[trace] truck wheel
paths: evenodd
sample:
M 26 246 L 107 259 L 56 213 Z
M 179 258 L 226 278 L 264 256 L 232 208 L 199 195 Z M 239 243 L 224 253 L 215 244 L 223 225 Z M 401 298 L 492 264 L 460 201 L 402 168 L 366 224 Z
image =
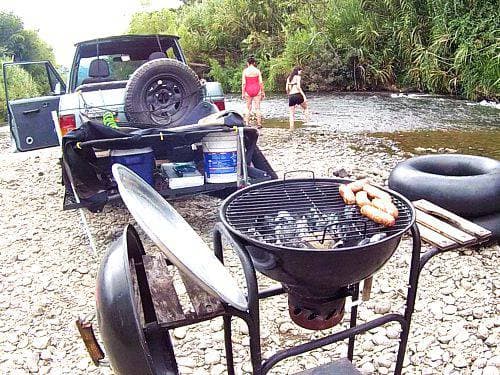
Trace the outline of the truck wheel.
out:
M 125 92 L 125 113 L 132 126 L 139 128 L 163 127 L 167 128 L 184 124 L 183 121 L 203 98 L 202 88 L 198 78 L 192 69 L 177 60 L 163 58 L 153 60 L 144 64 L 133 73 L 127 84 Z

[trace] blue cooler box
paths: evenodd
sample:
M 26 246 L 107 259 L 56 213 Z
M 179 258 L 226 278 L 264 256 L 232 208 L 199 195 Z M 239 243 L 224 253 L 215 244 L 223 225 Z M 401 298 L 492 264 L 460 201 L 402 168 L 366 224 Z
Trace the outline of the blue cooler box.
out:
M 153 174 L 155 163 L 154 154 L 152 148 L 146 147 L 147 148 L 122 150 L 111 150 L 111 160 L 112 164 L 118 163 L 125 166 L 130 169 L 152 186 L 154 186 L 154 179 Z

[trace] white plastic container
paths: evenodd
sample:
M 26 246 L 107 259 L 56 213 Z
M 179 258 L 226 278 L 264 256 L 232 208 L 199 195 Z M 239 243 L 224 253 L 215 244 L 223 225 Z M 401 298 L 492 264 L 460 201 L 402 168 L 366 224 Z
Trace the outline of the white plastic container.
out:
M 228 183 L 237 181 L 237 136 L 235 132 L 229 132 L 227 133 L 215 133 L 209 134 L 203 138 L 202 143 L 204 155 L 204 167 L 206 182 L 211 183 Z

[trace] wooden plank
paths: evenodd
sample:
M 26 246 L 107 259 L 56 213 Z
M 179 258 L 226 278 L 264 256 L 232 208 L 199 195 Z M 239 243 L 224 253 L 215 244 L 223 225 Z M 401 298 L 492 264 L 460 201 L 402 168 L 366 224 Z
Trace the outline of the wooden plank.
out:
M 478 239 L 475 237 L 458 229 L 455 227 L 432 216 L 420 210 L 416 210 L 416 218 L 417 222 L 445 236 L 464 246 L 473 244 L 478 243 Z
M 173 321 L 184 320 L 185 316 L 173 284 L 173 280 L 165 261 L 161 258 L 145 255 L 143 258 L 143 262 L 147 277 L 149 287 L 158 322 L 160 324 L 167 324 Z
M 186 288 L 186 290 L 190 299 L 196 314 L 197 318 L 201 318 L 208 315 L 212 315 L 219 312 L 223 310 L 222 304 L 219 299 L 210 295 L 188 276 L 178 270 Z
M 443 250 L 447 250 L 461 246 L 454 241 L 422 225 L 417 223 L 421 237 L 422 241 L 423 241 L 437 247 L 439 249 Z
M 142 300 L 141 300 L 139 288 L 137 275 L 135 265 L 134 259 L 132 258 L 130 259 L 129 260 L 129 265 L 132 282 L 135 303 L 136 305 L 136 309 L 138 313 L 141 325 L 142 326 L 146 325 L 145 324 L 144 311 L 143 312 Z
M 420 210 L 426 213 L 442 218 L 458 227 L 461 230 L 474 236 L 478 237 L 482 240 L 488 239 L 491 235 L 490 231 L 478 225 L 455 214 L 428 201 L 422 199 L 412 202 L 415 207 Z

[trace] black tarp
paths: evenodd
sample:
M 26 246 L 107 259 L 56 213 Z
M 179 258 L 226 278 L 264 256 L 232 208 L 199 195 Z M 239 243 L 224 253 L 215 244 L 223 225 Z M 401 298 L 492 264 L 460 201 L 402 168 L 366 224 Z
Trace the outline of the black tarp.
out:
M 67 167 L 66 171 L 70 176 L 82 205 L 93 211 L 101 210 L 107 200 L 107 191 L 114 186 L 110 178 L 110 164 L 103 163 L 96 157 L 95 150 L 114 150 L 133 149 L 147 147 L 153 148 L 156 159 L 165 159 L 176 162 L 187 161 L 192 161 L 196 154 L 191 145 L 198 143 L 209 133 L 234 131 L 232 126 L 243 126 L 239 116 L 230 116 L 224 121 L 226 125 L 196 125 L 174 129 L 162 129 L 158 128 L 142 129 L 122 128 L 114 129 L 103 125 L 101 122 L 89 120 L 82 124 L 82 126 L 64 136 L 62 140 L 63 162 Z M 247 161 L 252 160 L 252 155 L 256 145 L 258 133 L 255 129 L 245 128 L 245 141 Z M 71 187 L 67 185 L 69 178 L 65 178 L 66 190 L 71 191 Z

